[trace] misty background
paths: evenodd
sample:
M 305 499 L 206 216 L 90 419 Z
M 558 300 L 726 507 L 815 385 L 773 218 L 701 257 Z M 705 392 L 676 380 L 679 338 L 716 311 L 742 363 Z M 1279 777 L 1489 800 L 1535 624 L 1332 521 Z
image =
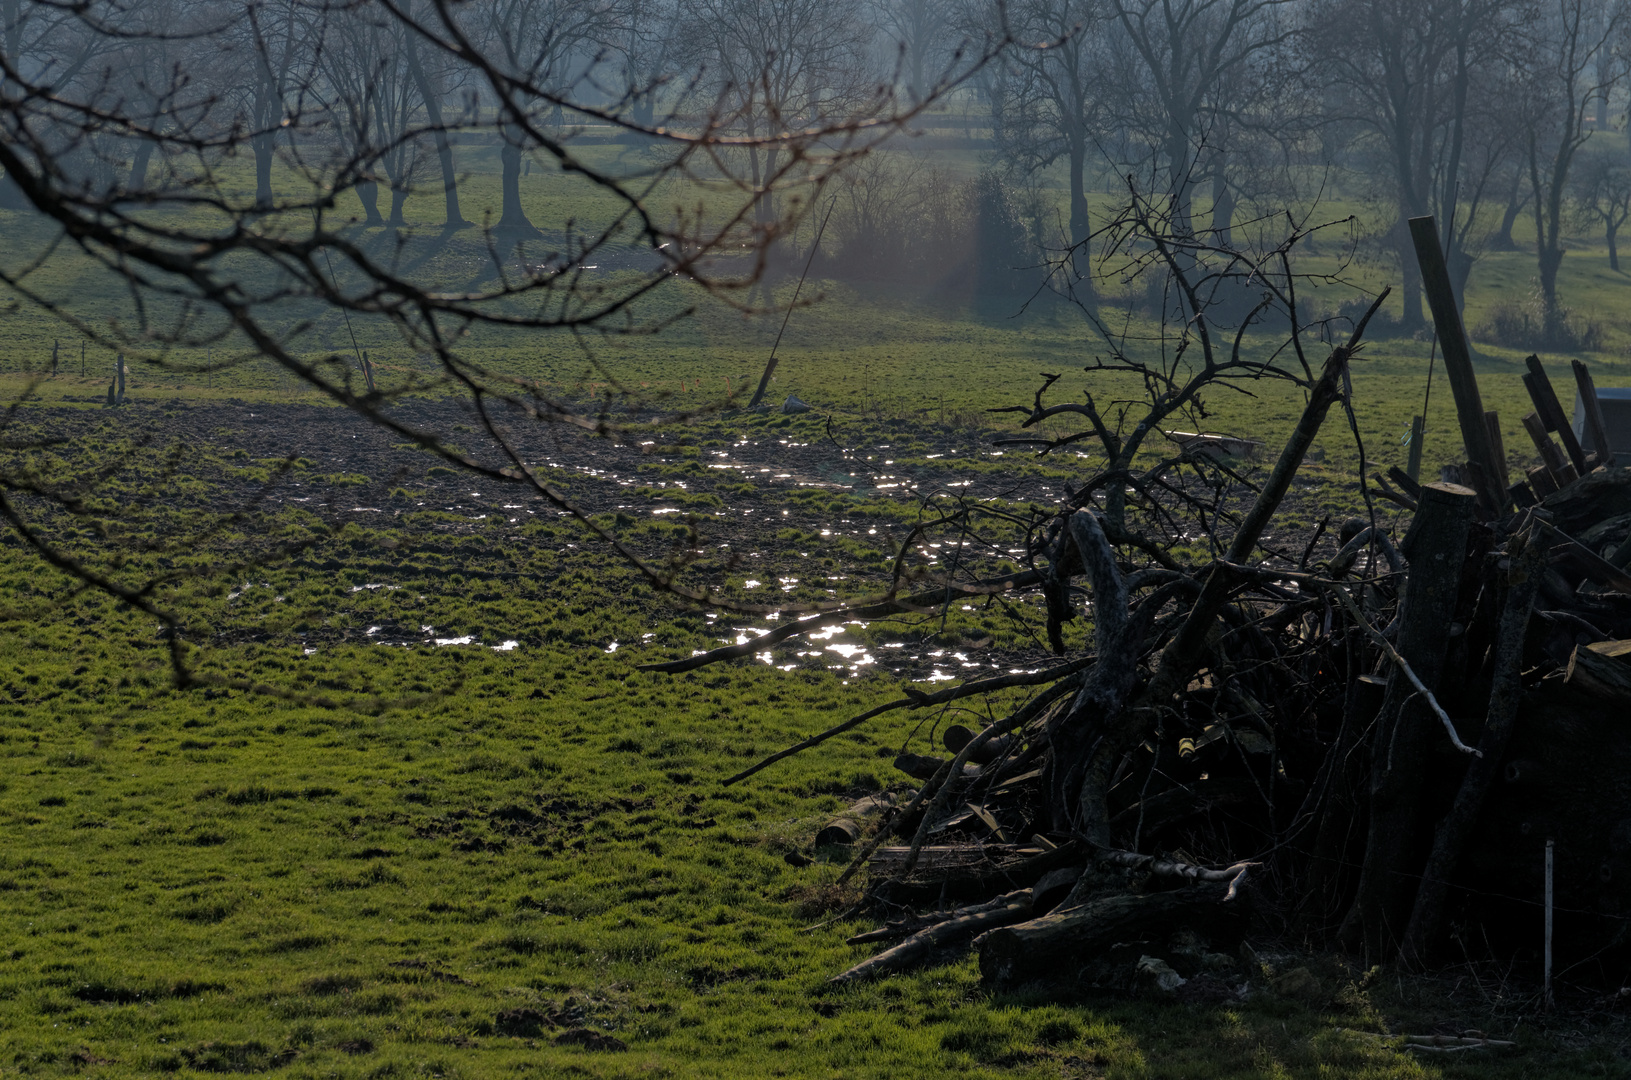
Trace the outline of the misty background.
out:
M 649 225 L 630 216 L 630 203 L 694 236 L 711 227 L 713 266 L 736 244 L 770 283 L 796 274 L 888 290 L 904 303 L 973 304 L 1005 317 L 1027 306 L 1162 312 L 1162 283 L 1127 277 L 1126 207 L 1137 203 L 1163 217 L 1163 228 L 1218 252 L 1271 248 L 1292 231 L 1337 222 L 1300 243 L 1295 257 L 1356 282 L 1403 284 L 1375 336 L 1428 333 L 1405 219 L 1435 214 L 1456 285 L 1464 291 L 1481 259 L 1521 251 L 1528 273 L 1468 322 L 1475 339 L 1516 349 L 1602 350 L 1618 303 L 1569 295 L 1559 273 L 1572 247 L 1619 274 L 1618 233 L 1631 213 L 1631 9 L 1610 0 L 1014 0 L 388 0 L 158 0 L 70 5 L 2 0 L 4 139 L 17 159 L 112 217 L 186 213 L 191 231 L 321 214 L 361 227 L 448 237 L 472 225 L 495 239 L 481 281 L 514 262 L 524 272 L 655 270 Z M 582 180 L 582 199 L 538 199 L 528 189 L 564 172 Z M 733 299 L 748 310 L 770 303 L 755 269 Z M 31 201 L 10 174 L 0 184 L 0 207 L 23 210 Z M 495 191 L 474 210 L 468 191 L 478 178 Z M 614 188 L 629 202 L 595 200 Z

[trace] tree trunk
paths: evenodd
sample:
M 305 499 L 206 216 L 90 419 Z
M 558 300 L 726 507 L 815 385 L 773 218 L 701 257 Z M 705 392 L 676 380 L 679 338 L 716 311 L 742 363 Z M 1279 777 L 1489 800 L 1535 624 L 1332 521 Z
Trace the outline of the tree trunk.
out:
M 138 143 L 133 159 L 126 190 L 131 193 L 137 193 L 145 190 L 145 179 L 156 145 L 151 139 L 141 139 Z
M 411 30 L 406 37 L 406 54 L 410 75 L 419 93 L 431 126 L 441 170 L 446 206 L 444 228 L 455 229 L 469 227 L 472 223 L 463 218 L 459 203 L 454 156 L 450 140 L 444 126 L 440 88 L 434 85 L 424 68 L 418 52 L 416 36 Z
M 1543 306 L 1544 333 L 1549 341 L 1560 327 L 1562 315 L 1557 296 L 1557 278 L 1564 252 L 1557 242 L 1537 243 L 1538 276 Z
M 1513 178 L 1499 227 L 1487 243 L 1490 250 L 1508 251 L 1515 250 L 1516 246 L 1511 233 L 1517 218 L 1521 213 L 1530 196 L 1526 194 L 1520 194 L 1522 190 L 1522 170 L 1514 170 Z
M 1219 155 L 1215 165 L 1216 172 L 1212 182 L 1212 194 L 1213 200 L 1211 228 L 1214 234 L 1214 244 L 1224 248 L 1232 248 L 1232 219 L 1236 203 L 1236 199 L 1224 173 L 1226 161 L 1223 155 Z
M 1606 234 L 1606 239 L 1608 250 L 1609 264 L 1612 271 L 1619 272 L 1620 268 L 1617 249 L 1617 233 L 1619 224 L 1610 218 L 1607 225 Z
M 502 135 L 501 157 L 502 169 L 502 215 L 497 227 L 501 229 L 535 232 L 535 227 L 526 216 L 520 205 L 519 184 L 521 169 L 521 150 L 512 137 L 511 131 L 507 126 Z
M 1422 792 L 1429 778 L 1426 766 L 1440 724 L 1402 673 L 1395 668 L 1372 740 L 1369 830 L 1357 895 L 1340 934 L 1345 948 L 1362 950 L 1368 964 L 1393 959 L 1410 913 L 1416 877 L 1427 856 L 1430 839 L 1423 827 Z M 1398 652 L 1430 690 L 1438 684 L 1447 643 L 1446 632 L 1456 608 L 1468 537 L 1477 499 L 1472 489 L 1440 483 L 1424 485 L 1419 510 L 1406 538 L 1405 553 L 1411 564 L 1399 620 Z
M 384 224 L 378 210 L 378 183 L 373 180 L 363 180 L 358 182 L 356 190 L 366 214 L 365 225 L 372 226 Z
M 256 185 L 255 206 L 256 210 L 270 210 L 273 205 L 273 194 L 271 180 L 275 132 L 267 131 L 253 136 L 251 141 L 255 165 Z
M 1091 255 L 1087 246 L 1091 232 L 1089 207 L 1085 194 L 1085 173 L 1086 141 L 1084 132 L 1082 137 L 1071 141 L 1069 166 L 1070 200 L 1071 288 L 1076 299 L 1092 310 L 1096 308 L 1096 294 L 1091 277 Z
M 409 196 L 410 190 L 407 186 L 393 184 L 391 188 L 391 212 L 387 225 L 392 228 L 406 225 L 403 209 L 406 200 Z
M 1408 331 L 1414 331 L 1425 324 L 1422 305 L 1421 278 L 1413 243 L 1405 224 L 1405 218 L 1402 213 L 1394 234 L 1397 248 L 1401 274 L 1401 296 L 1402 304 L 1401 327 Z

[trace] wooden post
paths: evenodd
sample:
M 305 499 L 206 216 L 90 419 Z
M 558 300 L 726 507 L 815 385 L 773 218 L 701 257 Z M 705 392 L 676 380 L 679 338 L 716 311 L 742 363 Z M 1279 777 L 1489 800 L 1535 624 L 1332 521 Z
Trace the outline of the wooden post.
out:
M 1417 878 L 1430 852 L 1432 837 L 1423 801 L 1433 740 L 1443 738 L 1442 728 L 1409 681 L 1395 667 L 1372 737 L 1369 828 L 1356 898 L 1340 933 L 1346 947 L 1363 950 L 1369 963 L 1392 961 L 1411 911 Z M 1410 564 L 1399 621 L 1397 650 L 1430 690 L 1439 683 L 1448 640 L 1445 631 L 1455 613 L 1469 533 L 1475 512 L 1476 492 L 1456 484 L 1424 484 L 1419 510 L 1400 547 Z
M 1569 459 L 1580 475 L 1588 471 L 1583 451 L 1564 412 L 1547 375 L 1537 356 L 1531 354 L 1526 361 L 1529 370 L 1522 378 L 1548 431 L 1556 432 L 1561 440 Z
M 1425 422 L 1424 417 L 1418 415 L 1413 417 L 1407 463 L 1405 472 L 1412 481 L 1419 482 L 1422 457 L 1422 444 Z
M 1505 754 L 1522 698 L 1522 653 L 1534 599 L 1547 559 L 1547 546 L 1539 529 L 1518 536 L 1507 551 L 1512 565 L 1506 576 L 1509 590 L 1501 618 L 1494 658 L 1494 678 L 1485 726 L 1479 742 L 1481 757 L 1471 760 L 1451 808 L 1436 829 L 1433 849 L 1423 872 L 1401 951 L 1404 962 L 1418 968 L 1428 961 L 1442 929 L 1450 876 L 1460 861 L 1486 799 L 1502 769 Z
M 1483 489 L 1480 493 L 1492 511 L 1499 513 L 1506 509 L 1508 499 L 1504 488 L 1495 487 L 1494 451 L 1490 446 L 1481 397 L 1472 363 L 1470 348 L 1448 273 L 1434 217 L 1428 216 L 1409 218 L 1409 226 L 1422 276 L 1423 289 L 1429 302 L 1457 410 L 1458 418 L 1469 460 L 1480 466 Z
M 1498 413 L 1494 411 L 1486 411 L 1485 416 L 1486 424 L 1492 448 L 1495 454 L 1495 475 L 1503 488 L 1510 488 L 1510 479 L 1502 435 L 1500 429 Z
M 1571 362 L 1584 414 L 1586 431 L 1592 443 L 1596 458 L 1596 464 L 1612 466 L 1614 462 L 1614 453 L 1610 445 L 1606 426 L 1592 376 L 1584 363 L 1576 359 Z

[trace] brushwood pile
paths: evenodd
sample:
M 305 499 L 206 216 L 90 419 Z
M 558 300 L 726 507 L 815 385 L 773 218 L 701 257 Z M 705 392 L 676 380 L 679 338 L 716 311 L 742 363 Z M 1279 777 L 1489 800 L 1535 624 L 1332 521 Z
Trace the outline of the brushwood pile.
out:
M 782 641 L 847 618 L 927 611 L 957 601 L 1040 590 L 1060 654 L 1052 665 L 907 695 L 777 753 L 727 782 L 736 783 L 891 709 L 930 710 L 938 719 L 893 762 L 911 785 L 863 800 L 822 830 L 813 853 L 849 862 L 839 883 L 858 882 L 879 927 L 852 940 L 878 950 L 834 981 L 867 979 L 977 950 L 982 977 L 995 987 L 1044 980 L 1125 990 L 1137 987 L 1219 1001 L 1239 992 L 1251 934 L 1328 942 L 1370 962 L 1420 967 L 1477 954 L 1539 979 L 1547 845 L 1554 851 L 1555 965 L 1577 983 L 1620 986 L 1631 960 L 1631 584 L 1631 469 L 1616 465 L 1596 416 L 1583 443 L 1541 407 L 1557 398 L 1536 360 L 1534 434 L 1542 463 L 1514 481 L 1503 463 L 1475 455 L 1425 484 L 1397 469 L 1368 493 L 1407 509 L 1408 527 L 1390 535 L 1375 515 L 1322 524 L 1326 552 L 1266 552 L 1260 541 L 1331 407 L 1341 401 L 1358 334 L 1311 381 L 1306 412 L 1240 513 L 1199 523 L 1216 531 L 1216 558 L 1188 566 L 1139 539 L 1125 473 L 1086 486 L 1032 533 L 1027 569 L 998 578 L 952 583 L 788 623 L 770 634 Z M 943 722 L 952 703 L 1004 691 L 1009 707 L 983 726 Z M 769 636 L 653 668 L 688 670 L 762 649 Z M 1064 654 L 1059 624 L 1091 618 L 1091 650 Z M 1197 509 L 1194 499 L 1149 500 L 1140 512 L 1176 516 Z M 1216 452 L 1183 447 L 1175 461 L 1203 470 L 1219 464 Z M 1589 412 L 1591 374 L 1576 366 Z

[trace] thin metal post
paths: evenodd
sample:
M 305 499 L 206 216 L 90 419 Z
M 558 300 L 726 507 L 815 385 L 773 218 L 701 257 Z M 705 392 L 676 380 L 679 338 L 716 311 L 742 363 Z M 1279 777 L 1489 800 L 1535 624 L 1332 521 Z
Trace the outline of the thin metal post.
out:
M 1547 1009 L 1552 1008 L 1553 1000 L 1551 981 L 1553 961 L 1553 921 L 1554 899 L 1553 882 L 1554 860 L 1554 840 L 1547 839 L 1545 849 L 1544 882 L 1544 1002 Z
M 1423 450 L 1422 446 L 1425 424 L 1424 416 L 1417 416 L 1413 417 L 1411 429 L 1410 441 L 1406 471 L 1411 480 L 1419 482 Z

